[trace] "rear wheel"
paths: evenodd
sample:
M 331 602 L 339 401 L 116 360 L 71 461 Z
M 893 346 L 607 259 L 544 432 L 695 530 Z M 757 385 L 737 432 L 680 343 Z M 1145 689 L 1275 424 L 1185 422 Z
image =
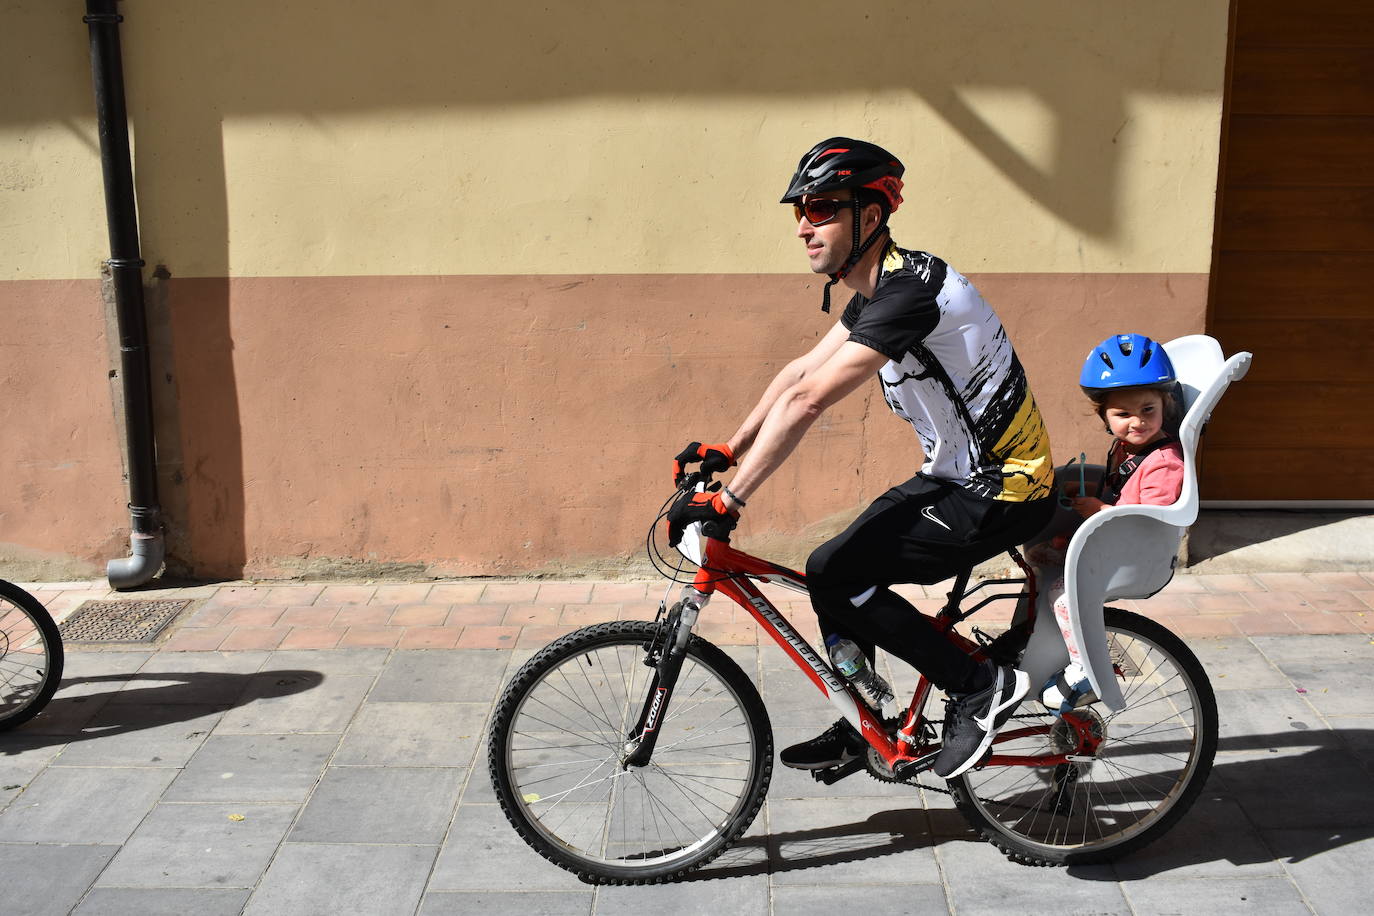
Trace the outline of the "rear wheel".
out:
M 58 628 L 42 604 L 18 586 L 0 579 L 0 732 L 25 723 L 43 709 L 58 687 L 62 672 L 64 655 Z
M 623 766 L 626 742 L 643 709 L 654 670 L 643 663 L 649 646 L 660 631 L 656 623 L 627 621 L 595 625 L 569 634 L 542 650 L 521 668 L 502 694 L 492 724 L 489 746 L 490 774 L 505 815 L 528 844 L 546 858 L 591 883 L 639 884 L 666 880 L 699 867 L 721 853 L 748 827 L 760 808 L 772 773 L 772 735 L 766 711 L 752 682 L 725 652 L 696 636 L 691 639 L 651 760 L 643 767 Z
M 1177 636 L 1149 619 L 1119 609 L 1106 608 L 1105 618 L 1110 654 L 1127 705 L 1114 714 L 1097 702 L 1069 713 L 1101 741 L 1095 752 L 1052 767 L 988 767 L 969 771 L 950 783 L 956 804 L 977 830 L 1014 860 L 1033 865 L 1062 865 L 1106 862 L 1140 848 L 1162 835 L 1188 810 L 1203 787 L 1215 756 L 1218 729 L 1215 697 L 1200 662 Z M 1023 704 L 1004 731 L 1036 727 L 1037 734 L 995 744 L 995 754 L 1023 756 L 1063 754 L 1079 745 L 1074 725 L 1053 716 L 1034 697 Z

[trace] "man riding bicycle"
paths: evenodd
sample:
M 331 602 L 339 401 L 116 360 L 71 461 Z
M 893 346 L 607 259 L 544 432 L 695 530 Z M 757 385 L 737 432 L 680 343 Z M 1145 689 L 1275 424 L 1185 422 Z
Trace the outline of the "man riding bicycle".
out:
M 834 137 L 817 145 L 802 158 L 781 202 L 793 204 L 812 272 L 828 275 L 822 310 L 829 312 L 830 287 L 841 282 L 854 293 L 842 315 L 816 346 L 781 369 L 730 440 L 713 446 L 693 442 L 674 460 L 677 477 L 691 461 L 718 472 L 738 463 L 736 475 L 721 492 L 686 495 L 669 514 L 675 526 L 709 520 L 728 533 L 746 502 L 789 455 L 819 416 L 877 372 L 884 397 L 895 414 L 913 425 L 926 459 L 918 475 L 884 493 L 842 533 L 819 547 L 807 560 L 807 582 L 823 635 L 852 639 L 873 662 L 875 644 L 917 668 L 951 698 L 934 773 L 948 779 L 976 765 L 1030 686 L 1024 671 L 973 660 L 940 635 L 931 621 L 889 588 L 896 583 L 937 583 L 1034 536 L 1047 525 L 1053 510 L 1053 470 L 1047 433 L 1021 366 L 999 319 L 968 280 L 933 254 L 896 247 L 886 222 L 901 203 L 903 165 L 874 143 Z M 779 760 L 790 768 L 819 769 L 839 765 L 863 753 L 868 745 L 843 718 L 818 737 L 783 750 Z

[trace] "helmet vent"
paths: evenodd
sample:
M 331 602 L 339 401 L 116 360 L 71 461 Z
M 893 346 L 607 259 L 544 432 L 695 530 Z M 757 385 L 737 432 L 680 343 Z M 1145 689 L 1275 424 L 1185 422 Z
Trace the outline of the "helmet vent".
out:
M 1107 353 L 1099 350 L 1098 354 L 1102 361 L 1106 364 L 1109 369 L 1114 369 L 1115 367 Z
M 1153 348 L 1146 346 L 1141 353 L 1140 366 L 1143 367 L 1148 363 L 1153 353 Z

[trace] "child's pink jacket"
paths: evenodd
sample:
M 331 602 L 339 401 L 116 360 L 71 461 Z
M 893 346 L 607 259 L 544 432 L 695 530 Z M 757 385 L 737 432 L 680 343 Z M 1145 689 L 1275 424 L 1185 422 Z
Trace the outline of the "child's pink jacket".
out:
M 1181 445 L 1173 441 L 1149 454 L 1127 480 L 1116 503 L 1118 505 L 1171 505 L 1179 498 L 1184 478 L 1184 461 Z

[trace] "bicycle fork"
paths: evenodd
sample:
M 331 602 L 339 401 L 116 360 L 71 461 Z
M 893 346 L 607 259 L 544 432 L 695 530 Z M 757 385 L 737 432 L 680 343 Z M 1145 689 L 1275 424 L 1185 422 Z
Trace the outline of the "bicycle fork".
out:
M 711 596 L 688 586 L 683 589 L 682 598 L 668 610 L 661 640 L 655 639 L 643 664 L 655 668 L 638 720 L 628 734 L 620 759 L 622 769 L 645 766 L 649 763 L 659 735 L 659 727 L 666 717 L 671 695 L 681 671 L 696 620 Z

